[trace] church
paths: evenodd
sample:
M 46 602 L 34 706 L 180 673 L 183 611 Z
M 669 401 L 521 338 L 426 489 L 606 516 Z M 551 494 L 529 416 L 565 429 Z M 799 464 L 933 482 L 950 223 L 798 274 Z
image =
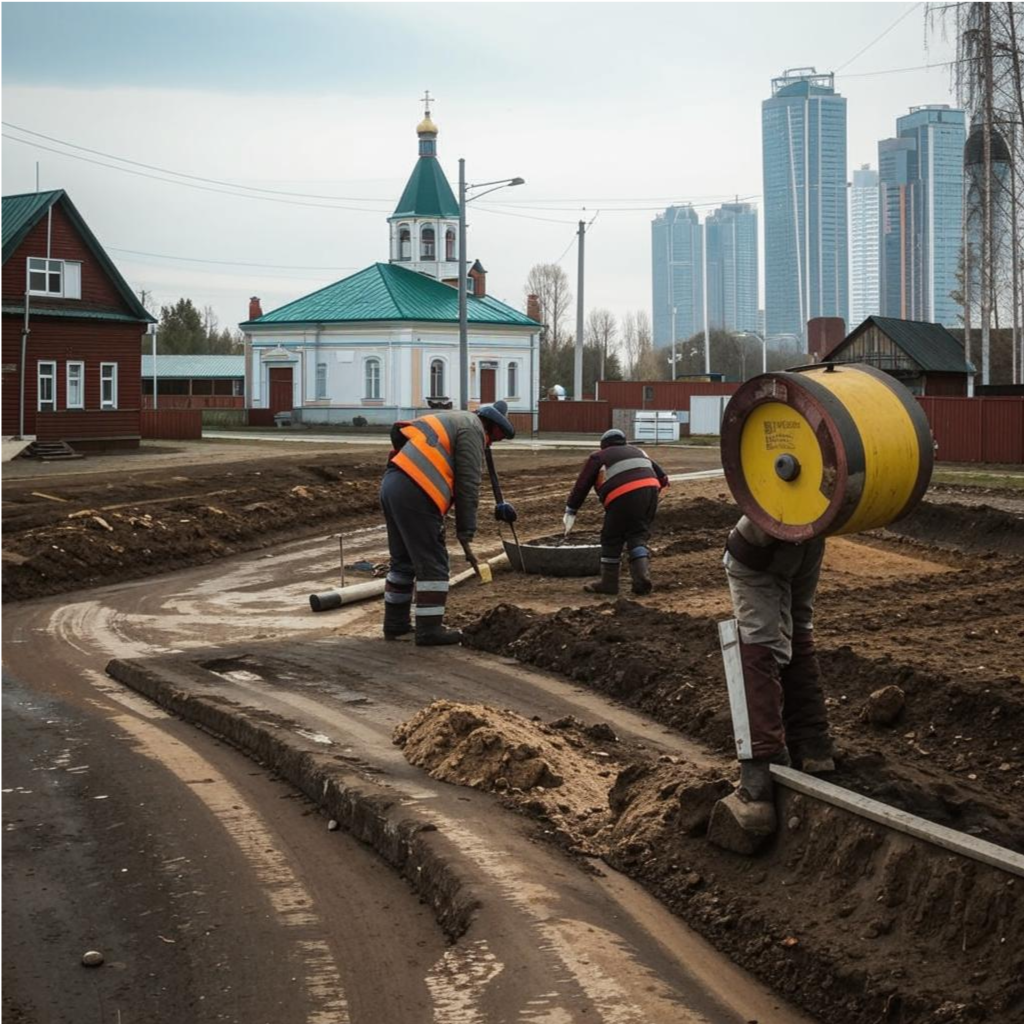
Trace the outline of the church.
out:
M 288 414 L 293 422 L 308 424 L 381 424 L 414 417 L 432 408 L 461 407 L 458 321 L 459 205 L 437 158 L 437 129 L 428 109 L 417 128 L 419 157 L 393 214 L 389 218 L 389 258 L 264 314 L 256 297 L 250 301 L 249 319 L 239 325 L 245 336 L 245 388 L 248 407 Z M 488 295 L 486 273 L 480 261 L 467 261 L 469 380 L 468 407 L 504 398 L 513 413 L 535 413 L 538 399 L 540 322 Z

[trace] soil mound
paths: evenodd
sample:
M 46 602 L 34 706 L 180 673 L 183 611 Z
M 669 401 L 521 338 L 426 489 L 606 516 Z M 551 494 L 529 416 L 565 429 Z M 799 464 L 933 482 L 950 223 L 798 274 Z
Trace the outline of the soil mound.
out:
M 927 545 L 936 545 L 974 552 L 993 552 L 1003 555 L 1024 555 L 1024 514 L 1000 509 L 984 504 L 942 503 L 923 501 L 908 517 L 890 525 L 887 529 L 893 533 Z

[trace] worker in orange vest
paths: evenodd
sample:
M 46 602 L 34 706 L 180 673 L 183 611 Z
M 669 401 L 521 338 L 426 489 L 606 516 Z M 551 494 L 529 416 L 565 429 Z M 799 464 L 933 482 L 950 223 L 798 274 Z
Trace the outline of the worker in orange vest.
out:
M 454 506 L 456 537 L 467 546 L 477 531 L 477 511 L 485 450 L 494 442 L 515 437 L 515 430 L 507 416 L 507 403 L 500 401 L 479 407 L 475 412 L 447 411 L 393 424 L 391 436 L 393 447 L 381 485 L 380 498 L 387 526 L 390 562 L 385 589 L 384 637 L 390 641 L 413 631 L 411 609 L 415 596 L 415 642 L 422 647 L 460 643 L 461 632 L 443 627 L 443 618 L 449 586 L 449 562 L 445 536 L 445 516 Z M 511 503 L 499 502 L 495 507 L 495 518 L 504 522 L 514 522 L 517 514 Z

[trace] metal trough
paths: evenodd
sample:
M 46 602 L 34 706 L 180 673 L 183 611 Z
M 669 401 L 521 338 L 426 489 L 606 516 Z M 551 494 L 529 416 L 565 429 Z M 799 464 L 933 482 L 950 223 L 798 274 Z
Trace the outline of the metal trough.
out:
M 519 544 L 507 540 L 503 541 L 505 553 L 512 568 L 530 574 L 559 577 L 577 577 L 596 576 L 600 574 L 600 545 L 563 543 L 551 538 L 540 539 Z

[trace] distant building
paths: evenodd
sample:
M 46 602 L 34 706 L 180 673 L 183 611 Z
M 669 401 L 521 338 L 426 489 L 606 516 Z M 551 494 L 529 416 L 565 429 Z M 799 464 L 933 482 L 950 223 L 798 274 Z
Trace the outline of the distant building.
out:
M 723 204 L 705 220 L 708 319 L 709 327 L 735 332 L 757 333 L 758 329 L 758 229 L 756 208 L 750 203 Z
M 858 326 L 867 316 L 881 313 L 879 290 L 879 173 L 866 164 L 853 172 L 850 196 L 850 327 Z
M 670 345 L 674 339 L 684 340 L 704 329 L 703 232 L 696 212 L 690 205 L 670 207 L 654 219 L 651 226 L 652 248 L 652 325 L 654 346 Z
M 241 355 L 216 355 L 200 354 L 166 355 L 156 355 L 155 364 L 152 355 L 142 355 L 141 363 L 143 408 L 152 408 L 154 380 L 156 380 L 158 408 L 240 408 L 244 406 L 244 389 L 245 357 Z
M 911 108 L 910 113 L 897 119 L 897 136 L 879 142 L 880 212 L 880 307 L 882 315 L 952 325 L 959 323 L 960 308 L 950 295 L 956 288 L 962 229 L 963 158 L 966 135 L 964 112 L 943 104 Z
M 764 186 L 766 331 L 769 339 L 788 334 L 806 341 L 806 323 L 812 316 L 839 316 L 848 322 L 848 241 L 846 185 L 846 99 L 835 92 L 833 74 L 817 74 L 814 68 L 800 68 L 787 71 L 772 81 L 772 97 L 762 102 L 762 145 Z

